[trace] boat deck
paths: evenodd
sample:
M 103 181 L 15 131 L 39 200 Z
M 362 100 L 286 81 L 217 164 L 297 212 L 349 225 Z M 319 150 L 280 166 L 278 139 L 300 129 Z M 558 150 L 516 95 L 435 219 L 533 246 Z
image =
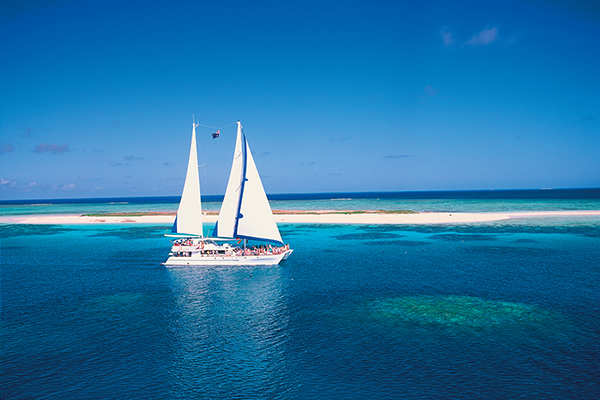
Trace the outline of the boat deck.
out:
M 216 266 L 239 265 L 275 265 L 287 259 L 294 250 L 289 249 L 279 254 L 238 255 L 236 254 L 208 254 L 205 252 L 193 252 L 188 256 L 176 256 L 172 254 L 163 265 L 168 266 Z

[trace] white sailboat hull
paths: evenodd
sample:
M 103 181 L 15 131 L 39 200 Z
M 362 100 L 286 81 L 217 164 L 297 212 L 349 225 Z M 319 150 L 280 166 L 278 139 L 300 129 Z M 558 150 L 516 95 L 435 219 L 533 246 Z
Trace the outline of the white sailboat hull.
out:
M 251 255 L 244 256 L 230 255 L 207 255 L 199 253 L 193 253 L 189 256 L 185 257 L 177 256 L 172 256 L 168 258 L 164 265 L 168 267 L 193 266 L 236 266 L 259 265 L 276 265 L 288 258 L 293 251 L 291 249 L 279 254 Z

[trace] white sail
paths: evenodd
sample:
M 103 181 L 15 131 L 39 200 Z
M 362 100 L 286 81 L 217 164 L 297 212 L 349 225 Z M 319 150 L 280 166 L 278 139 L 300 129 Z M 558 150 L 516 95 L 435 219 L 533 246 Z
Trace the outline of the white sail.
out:
M 270 205 L 247 142 L 244 135 L 244 140 L 246 148 L 246 172 L 245 176 L 246 180 L 243 186 L 243 190 L 237 229 L 236 236 L 244 238 L 253 238 L 283 243 L 280 233 L 274 219 Z
M 241 130 L 241 125 L 238 121 L 238 126 L 236 142 L 233 161 L 226 191 L 220 212 L 213 233 L 214 237 L 230 238 L 234 237 L 237 220 L 237 216 L 239 212 L 239 206 L 243 173 L 242 135 Z
M 242 132 L 241 124 L 238 120 L 238 130 L 232 168 L 225 196 L 214 233 L 215 236 L 227 238 L 240 238 L 264 240 L 282 243 L 282 239 L 275 221 L 263 186 L 245 136 Z
M 188 165 L 184 187 L 176 218 L 172 228 L 172 233 L 199 236 L 203 236 L 200 184 L 199 180 L 196 137 L 196 133 L 195 129 L 197 125 L 194 122 L 193 126 L 191 146 L 190 151 Z

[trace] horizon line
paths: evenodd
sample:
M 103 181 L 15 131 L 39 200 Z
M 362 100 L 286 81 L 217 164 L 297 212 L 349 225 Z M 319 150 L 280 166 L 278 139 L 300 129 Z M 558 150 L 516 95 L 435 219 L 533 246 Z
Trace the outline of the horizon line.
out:
M 266 195 L 271 200 L 287 200 L 285 199 L 274 199 L 274 197 L 291 196 L 305 197 L 310 196 L 312 200 L 321 199 L 328 199 L 333 196 L 342 195 L 353 195 L 354 198 L 370 198 L 374 195 L 412 194 L 421 193 L 465 193 L 488 192 L 513 192 L 536 191 L 540 192 L 557 191 L 563 191 L 600 190 L 600 187 L 583 187 L 579 188 L 536 188 L 514 189 L 446 189 L 424 190 L 376 191 L 360 191 L 356 192 L 348 191 L 324 192 L 303 192 L 281 193 L 271 193 Z M 120 199 L 148 199 L 181 198 L 181 195 L 171 195 L 151 196 L 129 196 L 97 197 L 75 197 L 53 198 L 21 199 L 0 199 L 0 204 L 28 204 L 25 202 L 54 202 L 59 201 L 63 202 L 74 201 L 81 202 L 85 200 L 104 200 L 117 201 Z M 221 194 L 206 194 L 202 197 L 221 199 L 225 196 Z M 367 197 L 361 197 L 361 196 L 370 195 Z

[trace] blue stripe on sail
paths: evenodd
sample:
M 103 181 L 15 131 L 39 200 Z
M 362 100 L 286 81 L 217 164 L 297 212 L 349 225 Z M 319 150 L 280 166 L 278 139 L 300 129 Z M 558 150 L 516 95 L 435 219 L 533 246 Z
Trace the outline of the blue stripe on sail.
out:
M 247 141 L 245 135 L 242 130 L 241 142 L 242 158 L 242 178 L 240 188 L 240 192 L 237 210 L 237 217 L 235 221 L 233 236 L 235 237 L 239 237 L 237 234 L 238 229 L 239 219 L 243 217 L 241 213 L 242 202 L 244 194 L 245 182 L 249 180 L 246 178 L 247 164 Z
M 170 232 L 174 233 L 178 233 L 177 226 L 177 217 L 179 216 L 176 216 L 174 223 L 172 227 L 172 231 Z

